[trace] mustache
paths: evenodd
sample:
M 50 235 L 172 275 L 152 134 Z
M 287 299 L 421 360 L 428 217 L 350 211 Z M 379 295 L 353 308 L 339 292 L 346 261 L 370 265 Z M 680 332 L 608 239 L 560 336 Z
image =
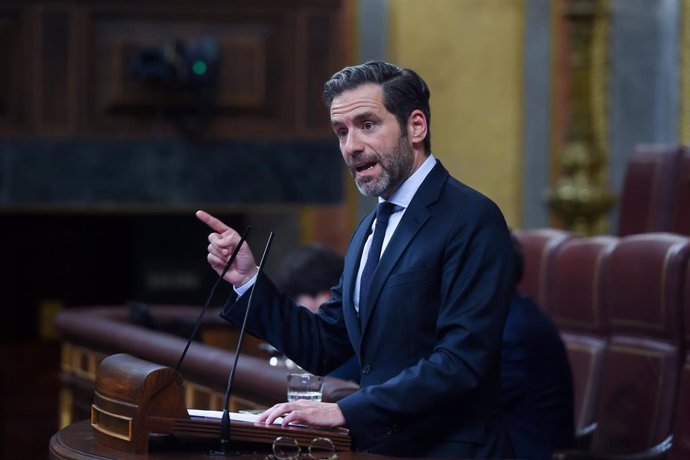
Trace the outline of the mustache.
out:
M 351 156 L 347 158 L 347 165 L 352 169 L 356 167 L 365 163 L 370 163 L 372 162 L 381 163 L 381 159 L 377 154 L 361 152 L 363 153 L 358 153 Z

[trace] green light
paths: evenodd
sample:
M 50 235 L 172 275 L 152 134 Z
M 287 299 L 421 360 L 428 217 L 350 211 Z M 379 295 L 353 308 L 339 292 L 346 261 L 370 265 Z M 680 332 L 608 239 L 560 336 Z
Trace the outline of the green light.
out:
M 205 62 L 201 60 L 198 60 L 193 63 L 192 68 L 193 73 L 200 76 L 205 74 L 207 70 L 207 66 Z

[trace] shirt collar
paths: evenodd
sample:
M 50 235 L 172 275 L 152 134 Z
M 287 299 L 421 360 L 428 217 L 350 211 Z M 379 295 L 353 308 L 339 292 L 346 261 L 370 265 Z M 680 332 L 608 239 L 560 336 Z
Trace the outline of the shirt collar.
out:
M 404 208 L 408 207 L 412 199 L 426 177 L 434 167 L 437 161 L 431 153 L 422 164 L 394 193 L 388 201 Z M 385 201 L 383 198 L 379 197 L 378 203 Z

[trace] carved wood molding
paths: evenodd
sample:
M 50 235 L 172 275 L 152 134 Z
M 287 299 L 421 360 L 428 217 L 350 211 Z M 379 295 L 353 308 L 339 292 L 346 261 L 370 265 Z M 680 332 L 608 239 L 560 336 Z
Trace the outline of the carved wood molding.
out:
M 14 2 L 0 8 L 0 131 L 31 135 L 144 137 L 152 135 L 176 138 L 181 128 L 203 129 L 205 136 L 213 138 L 323 138 L 331 135 L 321 97 L 322 84 L 331 74 L 343 66 L 345 33 L 342 28 L 347 11 L 346 0 L 238 1 L 201 0 L 197 2 L 148 0 L 122 1 L 35 0 L 27 2 Z M 218 84 L 206 89 L 167 85 L 133 78 L 131 70 L 134 60 L 145 50 L 168 50 L 178 46 L 192 47 L 203 40 L 210 40 L 218 50 Z

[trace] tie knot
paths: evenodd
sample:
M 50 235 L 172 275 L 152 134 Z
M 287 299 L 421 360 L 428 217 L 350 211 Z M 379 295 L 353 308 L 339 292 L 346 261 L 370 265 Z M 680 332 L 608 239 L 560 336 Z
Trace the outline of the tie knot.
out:
M 402 209 L 401 207 L 385 200 L 377 205 L 376 215 L 377 223 L 387 225 L 388 220 L 390 215 Z

